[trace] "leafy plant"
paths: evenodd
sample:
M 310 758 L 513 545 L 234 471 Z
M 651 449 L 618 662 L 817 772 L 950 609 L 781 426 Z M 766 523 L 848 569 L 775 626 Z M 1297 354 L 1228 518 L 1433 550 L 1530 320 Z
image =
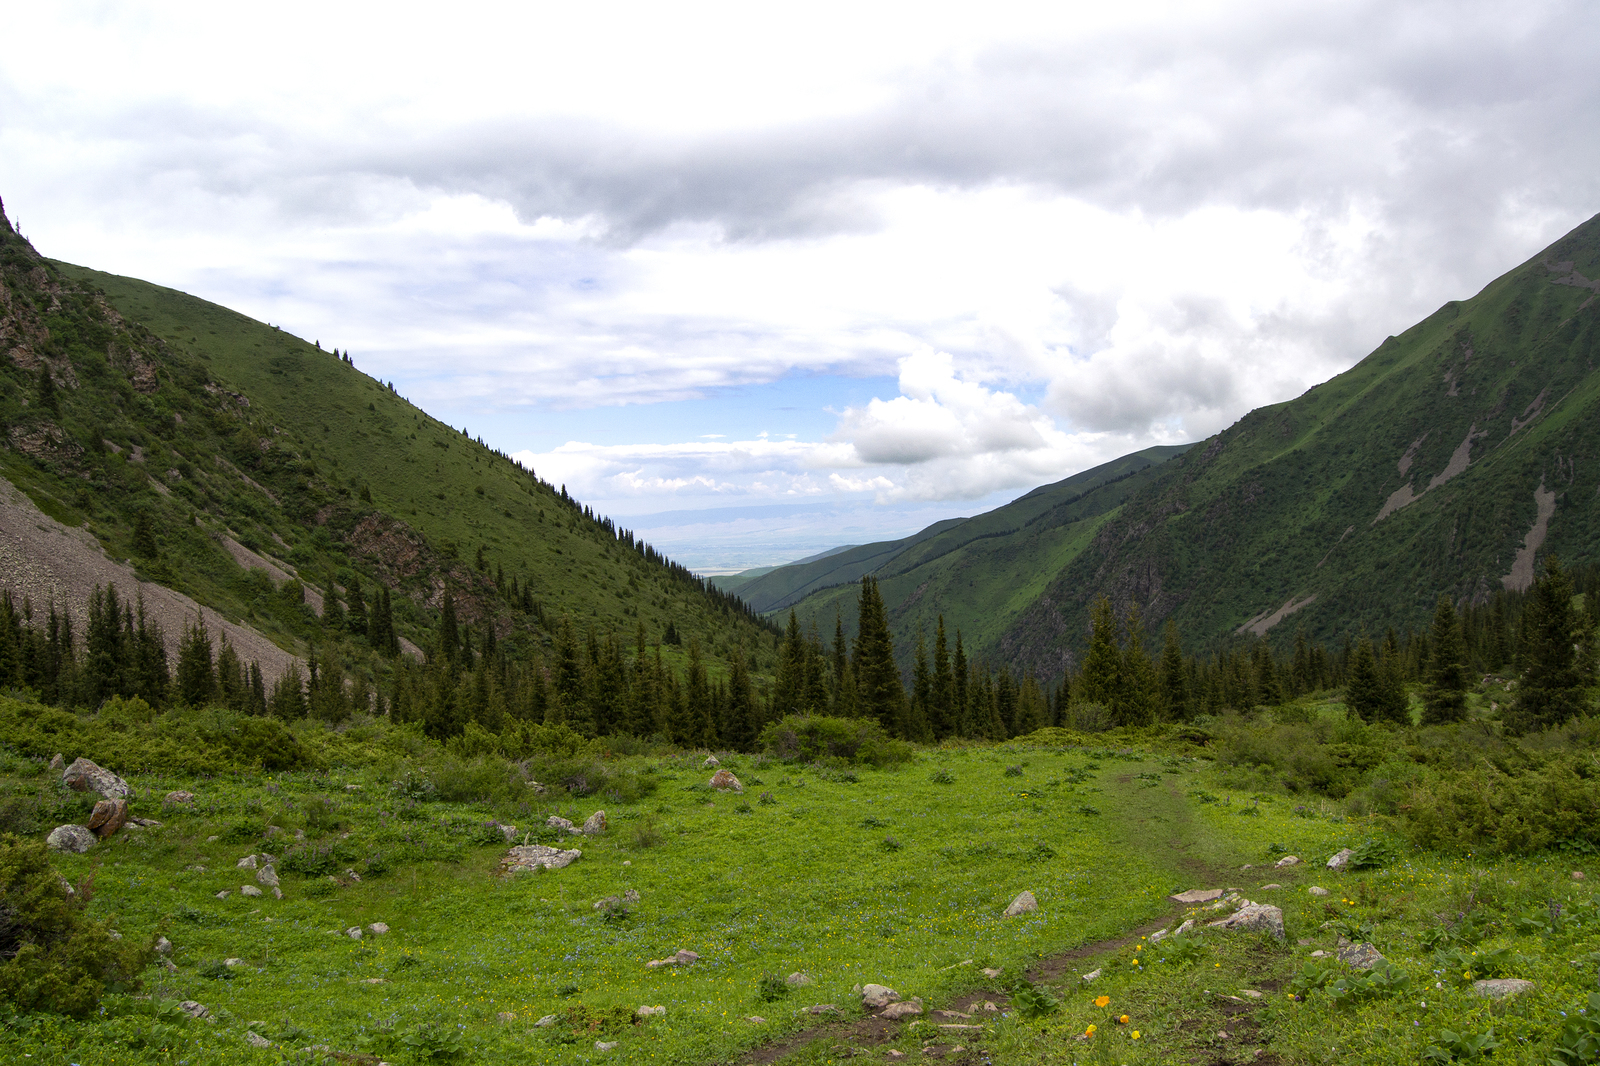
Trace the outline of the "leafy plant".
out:
M 1571 1013 L 1560 1031 L 1556 1035 L 1549 1066 L 1589 1066 L 1600 1061 L 1600 993 L 1590 993 L 1587 998 L 1587 1008 L 1581 1008 Z
M 460 1056 L 465 1050 L 461 1025 L 444 1022 L 423 1022 L 410 1027 L 401 1035 L 400 1042 L 414 1057 L 423 1062 L 446 1061 Z
M 757 987 L 758 996 L 762 1001 L 772 1003 L 788 995 L 791 990 L 785 979 L 779 975 L 768 972 L 764 972 L 758 980 Z
M 1186 966 L 1200 959 L 1204 953 L 1203 945 L 1198 938 L 1187 936 L 1173 936 L 1166 938 L 1152 949 L 1152 953 L 1158 962 L 1178 966 Z
M 1441 1063 L 1478 1061 L 1502 1046 L 1495 1037 L 1493 1027 L 1483 1033 L 1458 1032 L 1448 1029 L 1440 1029 L 1436 1042 L 1431 1042 L 1423 1053 L 1423 1058 L 1428 1061 Z
M 1009 777 L 1022 777 L 1024 773 L 1023 767 L 1019 765 L 1010 765 L 1004 771 L 1004 776 Z
M 952 773 L 946 768 L 940 767 L 931 773 L 929 779 L 931 783 L 944 785 L 953 784 L 955 779 Z
M 1354 870 L 1375 869 L 1394 863 L 1399 858 L 1393 843 L 1375 838 L 1369 838 L 1360 845 L 1353 849 L 1348 861 L 1349 867 Z

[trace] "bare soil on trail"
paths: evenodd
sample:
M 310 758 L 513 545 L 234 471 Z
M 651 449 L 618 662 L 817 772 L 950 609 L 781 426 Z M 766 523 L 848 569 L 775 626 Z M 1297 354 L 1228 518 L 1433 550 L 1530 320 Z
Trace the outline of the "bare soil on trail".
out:
M 40 511 L 28 496 L 0 477 L 0 589 L 11 591 L 19 610 L 25 597 L 32 603 L 36 618 L 52 604 L 72 618 L 75 631 L 80 637 L 87 629 L 87 602 L 95 587 L 116 586 L 119 597 L 132 602 L 142 596 L 146 612 L 162 629 L 170 662 L 175 662 L 185 627 L 201 616 L 202 607 L 186 595 L 138 578 L 129 565 L 110 559 L 87 529 L 68 527 Z M 212 611 L 202 614 L 214 642 L 224 634 L 242 662 L 257 661 L 268 686 L 299 659 L 254 629 L 224 620 Z

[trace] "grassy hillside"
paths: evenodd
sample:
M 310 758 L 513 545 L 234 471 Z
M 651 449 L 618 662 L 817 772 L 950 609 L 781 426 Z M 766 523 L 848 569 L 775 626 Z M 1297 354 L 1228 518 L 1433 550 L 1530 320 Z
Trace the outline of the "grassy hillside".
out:
M 10 361 L 5 416 L 11 447 L 0 454 L 0 472 L 30 493 L 45 511 L 73 525 L 86 519 L 110 553 L 128 558 L 139 514 L 154 519 L 160 558 L 141 560 L 142 571 L 237 619 L 251 617 L 253 594 L 241 584 L 242 570 L 221 538 L 228 536 L 316 588 L 361 579 L 397 589 L 397 615 L 407 636 L 422 644 L 448 589 L 463 621 L 545 640 L 561 619 L 630 637 L 639 624 L 656 641 L 669 623 L 719 660 L 741 645 L 756 653 L 772 639 L 762 626 L 685 572 L 639 550 L 628 535 L 491 449 L 436 421 L 333 353 L 216 305 L 148 283 L 42 259 L 5 224 L 7 335 L 22 342 Z M 317 635 L 299 616 L 281 620 L 259 610 L 254 620 L 291 648 Z M 53 368 L 57 412 L 42 412 L 34 402 L 40 359 Z M 505 602 L 510 588 L 530 590 L 535 610 L 526 618 Z
M 876 572 L 902 648 L 917 623 L 942 612 L 982 655 L 1046 678 L 1060 676 L 1087 642 L 1089 606 L 1104 593 L 1122 610 L 1136 600 L 1152 633 L 1174 618 L 1190 649 L 1209 648 L 1250 633 L 1285 645 L 1302 625 L 1313 640 L 1334 646 L 1355 633 L 1423 627 L 1439 593 L 1482 604 L 1494 590 L 1527 588 L 1539 558 L 1552 551 L 1574 566 L 1600 558 L 1600 221 L 1596 218 L 1466 301 L 1453 301 L 1399 337 L 1391 337 L 1357 366 L 1294 400 L 1252 412 L 1225 432 L 1137 476 L 1085 496 L 1082 503 L 1021 524 L 1010 519 L 1030 498 L 922 540 L 856 548 L 854 569 L 837 571 L 838 579 Z M 831 573 L 785 567 L 741 586 L 742 593 L 768 610 L 795 603 L 826 628 L 847 598 Z M 966 543 L 953 559 L 931 560 L 953 537 Z
M 1002 507 L 971 518 L 937 523 L 909 538 L 860 546 L 808 563 L 781 567 L 737 587 L 739 595 L 758 610 L 781 613 L 796 605 L 801 618 L 831 635 L 836 615 L 842 618 L 848 633 L 854 633 L 856 583 L 867 574 L 877 579 L 889 611 L 898 653 L 903 660 L 912 654 L 918 624 L 931 634 L 938 615 L 942 613 L 951 632 L 960 627 L 969 648 L 989 649 L 1045 590 L 1045 582 L 1087 546 L 1096 528 L 1165 463 L 1184 452 L 1187 445 L 1146 449 L 1035 490 Z

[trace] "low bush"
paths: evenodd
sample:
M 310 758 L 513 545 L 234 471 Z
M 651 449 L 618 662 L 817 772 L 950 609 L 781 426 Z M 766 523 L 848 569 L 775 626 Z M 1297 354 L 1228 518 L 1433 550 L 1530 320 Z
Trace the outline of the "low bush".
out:
M 114 937 L 104 923 L 87 918 L 79 898 L 68 895 L 64 881 L 51 865 L 45 844 L 0 834 L 0 961 L 0 1001 L 16 1012 L 53 1012 L 81 1018 L 93 1013 L 104 993 L 138 991 L 138 975 L 153 956 L 150 947 Z
M 1417 782 L 1410 790 L 1409 802 L 1398 812 L 1398 825 L 1416 844 L 1457 854 L 1469 851 L 1485 855 L 1530 853 L 1563 845 L 1582 851 L 1582 845 L 1600 846 L 1600 823 L 1592 814 L 1600 808 L 1600 775 L 1590 758 L 1574 754 L 1555 757 L 1542 766 L 1511 774 L 1486 761 L 1478 765 Z
M 790 715 L 765 727 L 761 732 L 759 744 L 762 751 L 786 762 L 812 763 L 836 760 L 852 764 L 862 764 L 880 768 L 910 761 L 914 750 L 906 742 L 890 738 L 879 723 L 871 719 L 848 719 L 817 715 Z

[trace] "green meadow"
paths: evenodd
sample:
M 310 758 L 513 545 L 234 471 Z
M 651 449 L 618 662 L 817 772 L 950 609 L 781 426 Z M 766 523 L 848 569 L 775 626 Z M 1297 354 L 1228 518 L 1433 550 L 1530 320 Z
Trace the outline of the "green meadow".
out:
M 86 913 L 134 941 L 171 940 L 170 967 L 154 956 L 137 991 L 112 992 L 83 1020 L 40 1012 L 7 1018 L 0 1039 L 5 1061 L 92 1064 L 324 1061 L 730 1063 L 779 1054 L 797 1064 L 860 1057 L 1017 1063 L 1494 1061 L 1507 1063 L 1594 1062 L 1599 1032 L 1588 1021 L 1600 957 L 1600 911 L 1570 852 L 1493 860 L 1418 850 L 1348 804 L 1261 787 L 1259 775 L 1206 749 L 1203 728 L 1084 736 L 1051 729 L 1010 744 L 931 747 L 892 767 L 787 763 L 769 755 L 717 754 L 745 792 L 714 791 L 703 751 L 588 748 L 540 763 L 451 751 L 384 721 L 361 721 L 334 733 L 311 721 L 294 727 L 319 771 L 185 776 L 129 773 L 134 813 L 163 824 L 123 831 L 82 855 L 53 855 L 54 866 L 89 898 Z M 91 802 L 63 788 L 42 757 L 7 754 L 0 763 L 6 822 L 37 838 L 53 824 L 84 820 Z M 1189 888 L 1223 888 L 1282 909 L 1287 937 L 1202 930 L 1152 943 L 1148 935 L 1187 916 L 1166 895 Z M 604 832 L 570 839 L 583 856 L 561 870 L 503 875 L 507 825 L 518 843 L 565 839 L 544 823 L 554 814 L 578 823 L 602 809 Z M 891 1026 L 870 1026 L 857 988 L 886 984 L 926 1010 Z M 1311 954 L 1336 951 L 1340 936 L 1375 945 L 1388 962 L 1365 972 Z M 284 897 L 241 895 L 257 879 L 240 858 L 272 854 Z M 1472 980 L 1502 976 L 1532 980 L 1536 990 L 1502 1001 L 1473 995 Z M 1331 872 L 1323 862 L 1339 848 L 1356 847 L 1367 869 Z M 1007 919 L 1004 908 L 1026 889 L 1039 910 Z M 688 965 L 645 966 L 683 950 L 700 956 Z M 1203 927 L 1229 911 L 1189 909 Z M 178 1007 L 192 1000 L 210 1013 L 196 1021 Z M 191 805 L 163 800 L 180 788 L 196 794 Z

